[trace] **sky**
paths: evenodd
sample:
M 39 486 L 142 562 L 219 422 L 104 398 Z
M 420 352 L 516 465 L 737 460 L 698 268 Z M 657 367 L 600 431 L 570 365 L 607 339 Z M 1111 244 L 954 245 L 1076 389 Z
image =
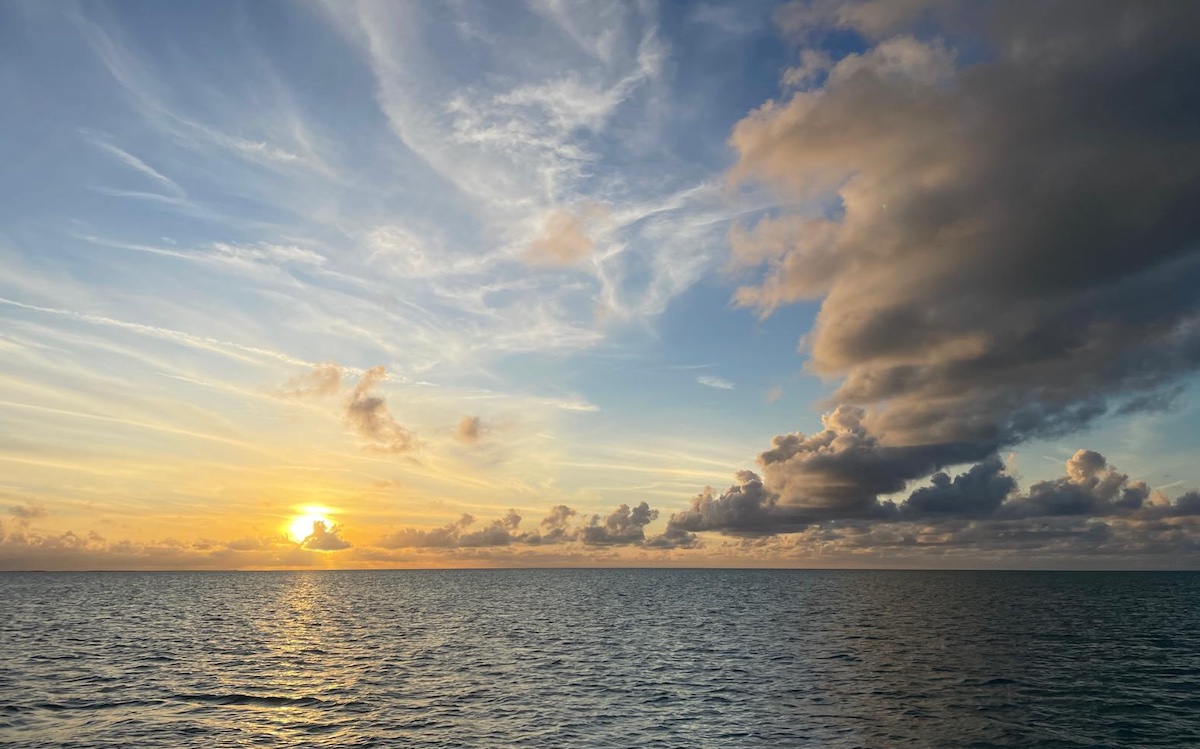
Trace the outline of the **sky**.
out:
M 1200 105 L 1191 93 L 1200 60 L 1200 5 L 1189 3 L 815 0 L 811 2 L 45 2 L 6 0 L 0 10 L 0 569 L 194 569 L 565 566 L 1200 568 L 1200 387 Z

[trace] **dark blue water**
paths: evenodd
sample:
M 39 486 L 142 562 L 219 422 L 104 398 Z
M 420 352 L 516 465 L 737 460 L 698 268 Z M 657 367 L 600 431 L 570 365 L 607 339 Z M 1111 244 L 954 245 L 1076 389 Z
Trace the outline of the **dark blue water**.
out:
M 275 747 L 947 747 L 1200 747 L 1200 573 L 1075 573 L 560 570 L 542 571 L 0 574 L 0 745 L 11 747 Z

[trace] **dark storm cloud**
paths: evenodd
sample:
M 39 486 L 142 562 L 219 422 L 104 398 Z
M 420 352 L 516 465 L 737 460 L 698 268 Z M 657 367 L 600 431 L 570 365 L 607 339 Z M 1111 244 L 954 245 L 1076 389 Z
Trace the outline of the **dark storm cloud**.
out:
M 783 80 L 792 87 L 736 124 L 730 140 L 737 157 L 731 181 L 763 183 L 775 190 L 788 207 L 730 235 L 735 265 L 766 269 L 760 280 L 737 291 L 736 302 L 767 315 L 783 304 L 819 298 L 816 326 L 804 339 L 813 373 L 840 381 L 822 433 L 779 435 L 760 457 L 761 482 L 745 481 L 719 497 L 706 492 L 671 527 L 757 533 L 794 531 L 824 520 L 986 514 L 1000 506 L 1007 481 L 993 461 L 957 480 L 944 476 L 898 509 L 878 498 L 948 465 L 976 461 L 1030 438 L 1067 435 L 1109 412 L 1161 408 L 1200 364 L 1200 131 L 1200 99 L 1187 94 L 1200 67 L 1200 3 L 1087 2 L 794 2 L 777 15 L 780 26 L 803 44 L 834 30 L 860 34 L 865 50 L 836 60 L 809 49 Z M 1020 513 L 1117 511 L 1136 503 L 1141 488 L 1125 485 L 1120 496 L 1096 498 L 1105 488 L 1073 481 L 1032 488 Z

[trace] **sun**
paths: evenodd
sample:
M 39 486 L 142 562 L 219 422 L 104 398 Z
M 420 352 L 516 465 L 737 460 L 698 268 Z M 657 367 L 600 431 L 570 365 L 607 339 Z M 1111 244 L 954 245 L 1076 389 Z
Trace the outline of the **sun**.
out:
M 332 521 L 328 518 L 320 508 L 305 508 L 304 513 L 294 518 L 288 525 L 288 536 L 299 544 L 312 535 L 315 523 L 321 522 L 328 528 L 333 525 Z

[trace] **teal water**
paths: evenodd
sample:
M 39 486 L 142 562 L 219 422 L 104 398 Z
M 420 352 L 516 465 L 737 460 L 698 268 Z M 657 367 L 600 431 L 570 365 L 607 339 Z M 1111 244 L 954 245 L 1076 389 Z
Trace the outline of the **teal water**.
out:
M 1200 574 L 647 570 L 380 571 L 376 572 L 0 574 L 0 747 L 810 747 L 817 748 L 1200 747 Z

